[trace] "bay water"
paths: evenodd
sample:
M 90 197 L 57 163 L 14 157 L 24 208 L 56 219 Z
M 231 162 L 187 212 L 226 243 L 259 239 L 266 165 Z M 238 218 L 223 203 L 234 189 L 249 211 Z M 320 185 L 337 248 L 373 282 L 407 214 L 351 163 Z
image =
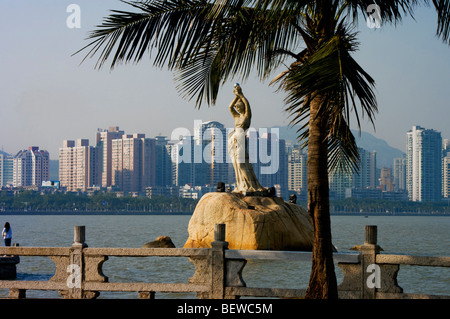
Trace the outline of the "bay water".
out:
M 188 225 L 191 215 L 105 215 L 0 215 L 0 224 L 10 222 L 13 232 L 13 242 L 28 247 L 71 247 L 73 240 L 73 226 L 86 226 L 86 242 L 89 247 L 113 247 L 138 248 L 162 235 L 170 236 L 176 247 L 182 247 L 188 237 Z M 331 215 L 333 243 L 340 252 L 350 251 L 351 247 L 364 243 L 364 225 L 378 225 L 378 244 L 383 248 L 383 253 L 434 256 L 450 256 L 450 216 L 343 216 Z M 196 270 L 186 257 L 110 257 L 103 265 L 103 272 L 110 282 L 149 282 L 186 283 Z M 244 280 L 248 287 L 307 288 L 311 266 L 310 262 L 285 261 L 249 260 L 243 271 Z M 401 265 L 398 277 L 398 283 L 405 293 L 417 293 L 441 295 L 450 295 L 450 269 L 443 267 L 426 267 Z M 47 280 L 52 277 L 55 271 L 55 264 L 47 257 L 21 256 L 17 269 L 17 280 Z M 137 299 L 137 293 L 102 292 L 99 298 Z M 56 291 L 33 291 L 29 290 L 26 297 L 37 298 L 61 298 Z M 194 293 L 157 293 L 155 298 L 196 298 Z M 336 264 L 336 274 L 338 283 L 342 282 L 343 274 Z M 8 290 L 0 290 L 0 297 L 7 297 Z

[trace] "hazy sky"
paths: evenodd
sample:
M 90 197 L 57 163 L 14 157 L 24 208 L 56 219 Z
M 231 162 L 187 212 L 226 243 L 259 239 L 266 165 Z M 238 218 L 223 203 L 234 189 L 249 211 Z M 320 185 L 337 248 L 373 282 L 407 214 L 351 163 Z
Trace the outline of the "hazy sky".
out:
M 216 120 L 231 128 L 233 123 L 227 107 L 233 97 L 232 88 L 233 82 L 240 82 L 253 110 L 252 127 L 258 128 L 289 124 L 289 120 L 283 109 L 283 93 L 276 92 L 276 88 L 252 78 L 244 82 L 238 78 L 223 87 L 216 106 L 196 110 L 193 103 L 185 100 L 177 93 L 171 72 L 153 67 L 150 61 L 143 61 L 136 65 L 123 65 L 111 71 L 106 67 L 100 70 L 94 69 L 95 59 L 91 59 L 80 65 L 83 55 L 70 56 L 76 51 L 88 43 L 85 39 L 89 31 L 99 24 L 110 9 L 129 8 L 117 0 L 41 0 L 37 1 L 2 0 L 0 7 L 0 149 L 13 154 L 32 145 L 48 150 L 52 159 L 58 159 L 58 150 L 64 139 L 87 138 L 93 146 L 97 129 L 117 126 L 129 133 L 145 133 L 148 138 L 161 134 L 169 136 L 175 128 L 184 127 L 193 132 L 194 120 Z M 450 138 L 450 124 L 448 95 L 450 90 L 450 48 L 435 36 L 436 16 L 433 8 L 421 8 L 416 11 L 416 22 L 408 16 L 399 26 L 384 26 L 380 29 L 369 29 L 364 21 L 360 21 L 359 32 L 360 49 L 354 57 L 376 81 L 376 88 L 379 110 L 376 120 L 376 131 L 364 122 L 363 130 L 385 140 L 392 146 L 405 150 L 406 131 L 416 124 L 441 131 L 443 138 Z M 65 9 L 73 2 L 81 7 L 81 28 L 67 28 L 66 21 L 69 14 Z

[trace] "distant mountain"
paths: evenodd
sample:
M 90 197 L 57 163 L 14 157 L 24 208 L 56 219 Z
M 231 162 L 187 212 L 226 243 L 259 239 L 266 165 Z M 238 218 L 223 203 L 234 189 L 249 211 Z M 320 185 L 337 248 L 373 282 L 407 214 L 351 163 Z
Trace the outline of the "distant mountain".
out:
M 358 146 L 368 151 L 377 151 L 377 167 L 380 168 L 384 166 L 387 167 L 393 167 L 393 159 L 404 156 L 404 152 L 396 148 L 392 147 L 384 140 L 378 138 L 367 132 L 362 131 L 360 136 L 359 131 L 352 131 L 355 138 Z M 297 134 L 296 129 L 289 126 L 274 126 L 273 128 L 279 128 L 280 138 L 281 138 L 294 143 L 297 141 Z
M 396 158 L 402 157 L 406 154 L 398 149 L 390 146 L 385 140 L 378 138 L 367 132 L 362 131 L 360 136 L 358 131 L 352 131 L 355 138 L 358 146 L 368 151 L 377 151 L 377 166 L 380 168 L 384 166 L 387 167 L 393 167 L 393 159 Z

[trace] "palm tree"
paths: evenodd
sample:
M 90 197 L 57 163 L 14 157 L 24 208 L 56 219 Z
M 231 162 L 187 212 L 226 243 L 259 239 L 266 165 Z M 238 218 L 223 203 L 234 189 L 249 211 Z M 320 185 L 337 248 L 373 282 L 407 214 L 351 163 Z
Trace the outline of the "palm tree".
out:
M 163 0 L 126 2 L 139 12 L 114 11 L 88 36 L 92 41 L 80 51 L 89 49 L 85 59 L 99 54 L 96 67 L 101 68 L 111 57 L 111 69 L 123 62 L 138 62 L 146 55 L 155 52 L 154 65 L 174 71 L 180 94 L 189 99 L 195 99 L 196 108 L 205 103 L 210 105 L 215 103 L 220 87 L 229 80 L 238 76 L 245 80 L 254 70 L 261 79 L 269 78 L 280 67 L 288 63 L 286 70 L 274 78 L 271 82 L 287 93 L 286 110 L 292 118 L 291 124 L 299 127 L 298 136 L 308 148 L 308 211 L 312 219 L 314 228 L 314 243 L 312 267 L 309 286 L 306 294 L 306 298 L 337 298 L 337 287 L 332 256 L 333 251 L 330 222 L 328 176 L 329 170 L 352 170 L 357 168 L 358 153 L 355 141 L 350 129 L 350 112 L 355 111 L 358 128 L 360 118 L 365 115 L 373 123 L 377 107 L 376 100 L 373 90 L 375 82 L 351 57 L 351 53 L 357 49 L 356 34 L 353 30 L 359 14 L 367 15 L 367 7 L 376 2 L 382 23 L 394 23 L 401 20 L 404 15 L 412 15 L 417 5 L 433 3 L 438 15 L 437 34 L 445 41 L 449 40 L 450 0 L 419 1 L 393 0 L 370 1 L 366 0 L 215 0 Z

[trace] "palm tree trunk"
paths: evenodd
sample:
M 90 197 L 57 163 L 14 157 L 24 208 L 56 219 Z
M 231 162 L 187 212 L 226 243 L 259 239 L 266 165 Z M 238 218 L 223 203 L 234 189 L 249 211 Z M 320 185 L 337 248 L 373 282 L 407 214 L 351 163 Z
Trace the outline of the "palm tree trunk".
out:
M 328 130 L 326 117 L 322 115 L 317 116 L 321 101 L 317 97 L 311 104 L 310 109 L 307 174 L 308 196 L 308 212 L 312 220 L 314 231 L 314 243 L 312 257 L 312 267 L 309 284 L 305 298 L 310 299 L 337 299 L 337 286 L 333 260 L 333 249 L 331 237 L 331 225 L 329 207 L 329 193 L 328 170 L 327 160 L 328 154 L 328 149 L 326 139 Z

